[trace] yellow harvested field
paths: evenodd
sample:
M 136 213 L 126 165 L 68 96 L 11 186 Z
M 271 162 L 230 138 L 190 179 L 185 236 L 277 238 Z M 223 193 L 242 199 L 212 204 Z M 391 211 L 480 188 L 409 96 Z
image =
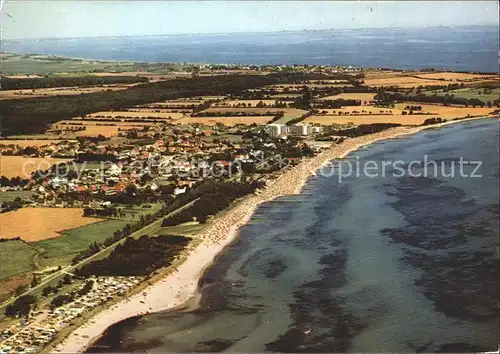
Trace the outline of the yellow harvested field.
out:
M 199 113 L 241 113 L 256 114 L 260 114 L 267 115 L 268 112 L 273 114 L 280 111 L 286 111 L 282 108 L 271 108 L 273 107 L 257 108 L 253 107 L 249 108 L 224 107 L 213 107 L 202 111 Z
M 423 79 L 433 79 L 438 80 L 443 79 L 446 81 L 468 81 L 499 80 L 500 82 L 500 78 L 498 74 L 483 75 L 483 74 L 460 73 L 448 72 L 443 72 L 441 73 L 416 73 L 416 76 Z
M 118 118 L 116 117 L 139 118 L 144 118 L 167 119 L 175 119 L 180 118 L 184 115 L 183 113 L 167 112 L 162 112 L 140 111 L 103 111 L 99 112 L 93 113 L 87 115 L 87 117 L 98 117 L 100 116 Z
M 481 74 L 459 73 L 449 72 L 435 73 L 403 72 L 396 72 L 392 73 L 388 72 L 382 72 L 366 75 L 364 81 L 365 85 L 377 87 L 382 86 L 397 86 L 403 88 L 409 88 L 423 86 L 443 85 L 451 83 L 464 82 L 500 81 L 500 78 L 498 74 Z
M 359 107 L 347 107 L 340 109 L 329 109 L 320 111 L 326 111 L 328 115 L 316 115 L 306 118 L 305 122 L 316 123 L 325 125 L 334 124 L 342 124 L 353 123 L 354 125 L 376 123 L 396 123 L 406 125 L 412 125 L 421 124 L 428 118 L 440 117 L 449 120 L 456 118 L 460 118 L 482 116 L 486 116 L 494 110 L 493 108 L 477 108 L 451 107 L 436 105 L 429 105 L 408 102 L 397 104 L 393 109 L 373 107 L 365 107 L 360 109 Z M 422 107 L 421 114 L 403 115 L 402 112 L 407 105 L 414 105 Z M 340 110 L 342 115 L 337 115 Z M 385 114 L 391 112 L 393 114 Z
M 154 73 L 141 71 L 130 71 L 128 72 L 108 72 L 92 73 L 89 75 L 100 76 L 140 76 L 155 75 Z
M 342 112 L 342 114 L 358 114 L 363 115 L 386 114 L 401 114 L 403 108 L 407 105 L 402 105 L 402 108 L 389 108 L 370 106 L 346 106 L 341 108 L 333 109 L 317 109 L 321 112 L 327 112 L 326 115 L 338 115 L 339 112 Z
M 79 208 L 22 208 L 12 212 L 0 214 L 0 223 L 2 227 L 0 231 L 0 238 L 9 239 L 18 237 L 27 242 L 34 242 L 59 237 L 62 231 L 102 221 L 102 219 L 90 217 L 83 217 L 83 209 Z
M 262 101 L 262 103 L 268 106 L 272 106 L 276 104 L 276 100 L 274 99 L 264 99 L 260 100 L 232 100 L 222 101 L 214 104 L 213 107 L 237 107 L 237 105 L 241 105 L 244 104 L 247 106 L 254 107 Z
M 163 102 L 157 102 L 160 104 L 201 104 L 206 101 L 205 99 L 195 98 L 181 98 L 177 99 L 167 100 Z
M 340 93 L 342 94 L 331 96 L 329 96 L 321 98 L 321 100 L 333 100 L 337 99 L 352 100 L 360 100 L 363 106 L 366 101 L 367 105 L 372 101 L 374 100 L 375 93 Z
M 364 79 L 364 84 L 368 86 L 372 86 L 376 87 L 383 86 L 397 86 L 403 88 L 409 88 L 421 86 L 425 86 L 442 85 L 443 83 L 437 80 L 428 80 L 416 78 L 416 77 L 399 76 L 397 77 L 390 77 L 378 78 Z
M 345 80 L 309 80 L 305 83 L 306 85 L 313 84 L 318 84 L 322 85 L 327 84 L 333 84 L 337 85 L 350 86 L 351 84 L 349 81 Z
M 187 101 L 183 101 L 185 102 L 170 102 L 160 103 L 149 105 L 156 107 L 166 109 L 191 109 L 203 103 L 203 102 L 198 103 L 197 101 L 191 101 L 193 102 Z
M 226 96 L 219 96 L 216 95 L 212 96 L 206 96 L 200 97 L 204 100 L 222 100 L 226 99 Z
M 495 110 L 495 108 L 491 108 L 483 107 L 485 108 L 475 107 L 477 108 L 467 107 L 446 106 L 414 103 L 401 103 L 394 106 L 398 109 L 402 109 L 408 105 L 417 105 L 422 107 L 422 112 L 426 112 L 430 113 L 432 117 L 439 117 L 447 119 L 460 118 L 467 117 L 468 115 L 472 117 L 480 116 L 484 116 L 489 114 Z
M 27 74 L 25 75 L 7 75 L 5 76 L 6 78 L 15 79 L 35 78 L 41 78 L 41 76 L 34 74 Z
M 270 95 L 269 97 L 273 99 L 279 99 L 277 100 L 284 98 L 296 98 L 301 96 L 301 94 L 297 93 L 284 93 L 280 94 Z
M 131 108 L 127 111 L 132 112 L 147 112 L 168 113 L 175 113 L 190 112 L 193 110 L 192 109 L 186 106 L 187 107 L 179 107 L 179 108 L 166 105 L 158 105 L 151 105 L 148 107 L 139 107 Z
M 147 123 L 132 123 L 120 122 L 112 123 L 115 125 L 97 125 L 96 122 L 83 122 L 85 126 L 85 130 L 70 132 L 68 132 L 76 137 L 81 136 L 95 136 L 102 135 L 106 137 L 110 137 L 117 136 L 120 131 L 123 131 L 137 129 L 141 129 L 145 126 L 154 126 L 157 124 Z M 71 128 L 76 128 L 80 126 L 74 125 L 54 125 L 52 129 L 68 130 L 71 131 Z M 68 133 L 66 130 L 66 134 Z
M 325 125 L 338 124 L 346 124 L 351 123 L 355 125 L 378 123 L 395 123 L 405 125 L 420 125 L 427 119 L 433 117 L 428 115 L 407 115 L 395 114 L 393 115 L 357 115 L 335 116 L 332 115 L 328 116 L 311 116 L 305 119 L 305 122 Z
M 85 130 L 76 132 L 76 136 L 88 136 L 90 137 L 95 136 L 102 135 L 106 137 L 110 137 L 117 136 L 119 131 L 118 130 L 118 126 L 103 126 L 91 125 L 87 125 Z
M 38 147 L 43 146 L 60 143 L 61 142 L 66 141 L 68 140 L 51 140 L 47 139 L 47 140 L 40 139 L 40 140 L 36 139 L 16 140 L 4 139 L 6 140 L 0 140 L 0 146 L 5 145 L 15 145 L 20 147 L 23 148 L 30 146 Z
M 408 71 L 404 71 L 382 70 L 371 70 L 369 69 L 364 71 L 364 75 L 365 75 L 364 79 L 377 78 L 383 78 L 401 76 L 406 76 L 415 74 L 415 72 Z
M 179 101 L 177 102 L 162 102 L 152 103 L 144 105 L 142 106 L 152 107 L 154 107 L 149 109 L 157 109 L 155 108 L 162 109 L 192 109 L 193 105 L 195 107 L 203 103 L 203 101 Z M 140 105 L 135 108 L 142 109 L 143 109 Z
M 100 92 L 109 90 L 114 91 L 124 90 L 136 84 L 121 84 L 117 85 L 96 86 L 88 87 L 59 87 L 53 88 L 33 89 L 11 90 L 7 90 L 1 91 L 0 100 L 11 99 L 17 99 L 35 97 L 55 96 L 60 95 L 76 95 L 88 93 Z
M 305 87 L 312 88 L 310 89 L 317 88 L 336 88 L 348 86 L 353 86 L 349 83 L 343 83 L 321 84 L 316 84 L 308 83 L 306 84 L 285 84 L 273 85 L 265 86 L 265 88 L 269 89 L 273 89 L 279 92 L 281 92 L 285 90 L 286 89 L 291 91 L 292 92 L 302 91 Z
M 232 117 L 187 117 L 177 120 L 172 123 L 179 124 L 191 124 L 196 123 L 208 125 L 216 125 L 216 123 L 222 123 L 226 125 L 231 125 L 242 124 L 249 125 L 255 123 L 261 125 L 266 124 L 274 118 L 274 116 L 236 116 Z
M 138 127 L 155 125 L 155 123 L 149 122 L 143 122 L 127 121 L 125 118 L 124 121 L 106 121 L 105 118 L 90 118 L 87 120 L 76 119 L 70 120 L 64 120 L 57 123 L 53 124 L 53 127 L 57 127 L 59 129 L 64 129 L 64 128 L 68 129 L 70 127 L 77 128 L 83 125 L 88 126 L 98 126 L 102 127 L 113 126 L 120 126 L 118 127 L 127 126 L 138 126 Z
M 9 178 L 16 177 L 20 177 L 26 179 L 30 177 L 31 173 L 37 170 L 45 170 L 51 167 L 52 165 L 68 161 L 72 161 L 72 159 L 50 158 L 37 158 L 33 157 L 13 156 L 5 156 L 1 155 L 0 158 L 0 174 Z

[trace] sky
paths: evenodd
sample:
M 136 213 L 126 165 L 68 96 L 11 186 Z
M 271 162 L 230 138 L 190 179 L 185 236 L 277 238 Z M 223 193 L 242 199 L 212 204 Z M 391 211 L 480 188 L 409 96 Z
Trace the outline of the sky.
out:
M 89 1 L 39 0 L 35 1 L 23 0 L 1 0 L 3 5 L 1 16 L 2 39 L 55 38 L 184 34 L 252 32 L 266 32 L 288 30 L 346 29 L 361 28 L 458 26 L 469 25 L 498 25 L 498 1 L 492 1 L 353 1 L 182 1 L 109 1 L 99 0 Z

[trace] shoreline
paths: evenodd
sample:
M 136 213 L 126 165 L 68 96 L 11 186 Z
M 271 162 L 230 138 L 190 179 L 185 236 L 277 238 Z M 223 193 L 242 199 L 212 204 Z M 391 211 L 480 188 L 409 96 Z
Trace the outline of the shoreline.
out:
M 175 308 L 186 302 L 197 294 L 199 281 L 207 268 L 211 266 L 222 251 L 237 238 L 240 227 L 244 225 L 249 221 L 260 204 L 267 202 L 282 196 L 299 194 L 308 180 L 316 171 L 335 159 L 342 158 L 364 146 L 380 141 L 417 133 L 429 129 L 440 128 L 447 125 L 486 118 L 500 118 L 497 116 L 487 116 L 451 121 L 429 126 L 403 127 L 393 128 L 377 133 L 349 139 L 339 145 L 333 145 L 323 152 L 283 173 L 258 195 L 252 195 L 238 203 L 226 213 L 202 231 L 199 236 L 203 241 L 191 252 L 183 263 L 170 275 L 145 288 L 142 292 L 135 294 L 100 312 L 83 325 L 75 329 L 60 343 L 56 345 L 52 352 L 83 352 L 100 338 L 105 331 L 112 325 L 128 318 Z

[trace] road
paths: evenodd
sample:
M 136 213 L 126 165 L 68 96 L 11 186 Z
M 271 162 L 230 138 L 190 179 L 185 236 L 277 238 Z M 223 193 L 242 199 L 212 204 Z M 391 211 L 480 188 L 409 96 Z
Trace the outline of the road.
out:
M 43 287 L 49 283 L 62 276 L 68 273 L 72 273 L 73 270 L 87 263 L 100 256 L 104 253 L 115 247 L 119 244 L 123 242 L 129 237 L 133 237 L 141 233 L 143 233 L 149 229 L 155 227 L 162 222 L 164 218 L 174 215 L 184 209 L 190 206 L 201 198 L 197 198 L 192 201 L 173 211 L 165 216 L 161 217 L 158 219 L 138 230 L 132 233 L 128 236 L 116 242 L 74 265 L 70 265 L 44 278 L 40 283 L 33 287 L 29 289 L 25 292 L 16 297 L 10 299 L 0 305 L 0 310 L 3 311 L 3 309 L 18 298 L 22 296 L 28 295 L 37 290 Z

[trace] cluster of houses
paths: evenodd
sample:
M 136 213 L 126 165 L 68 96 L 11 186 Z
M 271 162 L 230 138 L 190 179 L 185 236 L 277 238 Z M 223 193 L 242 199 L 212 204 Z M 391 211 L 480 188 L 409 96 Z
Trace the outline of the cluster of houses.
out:
M 256 163 L 262 159 L 262 152 L 240 139 L 227 139 L 232 134 L 258 133 L 264 129 L 272 138 L 285 139 L 289 136 L 307 138 L 322 131 L 322 126 L 303 123 L 293 125 L 273 124 L 262 126 L 241 126 L 231 127 L 222 125 L 208 126 L 200 124 L 173 125 L 168 124 L 160 130 L 144 131 L 138 137 L 138 141 L 120 138 L 109 140 L 88 139 L 48 141 L 47 145 L 31 146 L 24 148 L 11 144 L 6 140 L 0 141 L 0 151 L 27 156 L 39 157 L 52 156 L 74 158 L 74 160 L 55 167 L 55 171 L 48 174 L 43 178 L 32 178 L 25 187 L 1 187 L 11 190 L 26 189 L 34 192 L 29 202 L 31 206 L 57 207 L 97 207 L 93 201 L 100 195 L 113 195 L 125 192 L 128 185 L 135 185 L 138 191 L 146 189 L 155 191 L 163 184 L 174 184 L 173 196 L 184 193 L 187 187 L 206 177 L 198 172 L 213 168 L 214 163 L 225 168 L 235 163 Z M 272 150 L 273 144 L 264 145 Z
M 77 140 L 63 140 L 57 141 L 51 140 L 47 140 L 47 144 L 38 145 L 30 145 L 29 142 L 24 146 L 20 146 L 16 141 L 0 140 L 0 153 L 6 156 L 17 155 L 21 155 L 35 157 L 53 156 L 54 157 L 72 157 L 77 154 L 80 144 Z
M 62 328 L 70 324 L 75 318 L 80 317 L 84 311 L 91 309 L 115 298 L 124 295 L 126 291 L 139 283 L 141 279 L 141 277 L 101 277 L 93 278 L 94 282 L 93 287 L 87 294 L 80 296 L 71 302 L 53 310 L 38 311 L 27 319 L 22 319 L 10 328 L 0 333 L 0 353 L 29 353 L 38 352 L 41 348 L 52 340 Z

